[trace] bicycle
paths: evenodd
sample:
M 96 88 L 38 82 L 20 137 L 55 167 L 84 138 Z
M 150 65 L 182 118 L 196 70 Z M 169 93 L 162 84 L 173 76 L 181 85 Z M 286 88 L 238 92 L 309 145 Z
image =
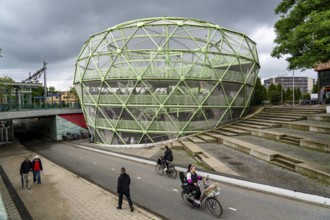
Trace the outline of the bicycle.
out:
M 200 199 L 199 198 L 200 203 L 202 203 L 205 199 L 205 207 L 210 215 L 215 216 L 213 217 L 219 218 L 221 217 L 223 213 L 223 209 L 221 204 L 217 197 L 220 193 L 220 189 L 216 183 L 214 183 L 210 185 L 208 183 L 208 177 L 205 179 L 203 178 L 204 191 Z M 189 189 L 187 181 L 184 173 L 180 171 L 180 177 L 182 184 L 182 189 L 181 196 L 183 201 L 186 206 L 191 207 L 195 207 L 200 208 L 201 204 L 199 204 L 195 203 L 194 196 L 194 192 Z
M 174 180 L 177 176 L 177 170 L 176 170 L 174 165 L 169 162 L 168 168 L 165 172 L 164 169 L 165 167 L 159 163 L 156 164 L 155 169 L 158 174 L 162 176 L 163 175 L 165 174 L 163 173 L 166 173 L 168 177 L 172 177 Z

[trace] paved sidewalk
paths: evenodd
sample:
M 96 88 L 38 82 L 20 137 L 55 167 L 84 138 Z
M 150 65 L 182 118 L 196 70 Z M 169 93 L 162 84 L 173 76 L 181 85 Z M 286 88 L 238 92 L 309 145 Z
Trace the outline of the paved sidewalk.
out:
M 30 214 L 34 220 L 43 219 L 51 220 L 68 219 L 91 219 L 95 220 L 116 219 L 160 219 L 148 212 L 136 206 L 134 212 L 130 212 L 127 202 L 125 201 L 123 205 L 123 210 L 116 209 L 118 199 L 117 196 L 81 178 L 46 159 L 41 157 L 44 170 L 41 175 L 42 181 L 41 185 L 35 184 L 30 181 L 32 186 L 30 190 L 21 188 L 21 184 L 19 172 L 20 165 L 26 155 L 33 159 L 33 153 L 22 146 L 14 145 L 0 146 L 0 164 L 7 175 L 14 188 Z M 0 181 L 0 191 L 2 196 L 8 213 L 9 219 L 20 219 L 11 199 L 5 189 L 2 181 Z M 32 172 L 29 179 L 32 180 Z

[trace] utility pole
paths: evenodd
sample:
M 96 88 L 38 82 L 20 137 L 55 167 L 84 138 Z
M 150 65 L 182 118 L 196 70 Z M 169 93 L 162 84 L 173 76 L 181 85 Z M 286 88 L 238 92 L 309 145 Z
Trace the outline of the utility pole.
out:
M 283 104 L 283 76 L 288 75 L 286 74 L 283 74 L 279 75 L 281 78 L 281 104 Z
M 293 106 L 294 108 L 294 102 L 295 100 L 294 91 L 295 93 L 294 89 L 295 91 L 294 78 L 294 69 L 293 72 L 292 84 L 293 90 L 292 88 L 293 92 L 293 96 L 292 94 L 293 100 L 292 108 Z
M 43 66 L 44 78 L 44 99 L 45 109 L 47 109 L 47 87 L 46 68 L 47 70 L 46 65 L 48 64 L 44 61 L 43 63 L 44 67 Z

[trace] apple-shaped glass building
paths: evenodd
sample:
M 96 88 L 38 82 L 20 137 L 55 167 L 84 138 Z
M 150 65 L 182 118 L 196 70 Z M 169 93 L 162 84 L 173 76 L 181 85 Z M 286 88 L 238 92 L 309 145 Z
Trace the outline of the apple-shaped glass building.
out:
M 95 142 L 108 145 L 129 144 L 145 144 L 169 140 L 215 128 L 223 123 L 240 118 L 246 113 L 251 101 L 258 73 L 260 67 L 255 43 L 244 34 L 224 28 L 218 25 L 194 19 L 170 17 L 157 17 L 131 21 L 119 24 L 104 31 L 93 35 L 85 42 L 76 62 L 74 83 L 89 130 L 93 134 Z

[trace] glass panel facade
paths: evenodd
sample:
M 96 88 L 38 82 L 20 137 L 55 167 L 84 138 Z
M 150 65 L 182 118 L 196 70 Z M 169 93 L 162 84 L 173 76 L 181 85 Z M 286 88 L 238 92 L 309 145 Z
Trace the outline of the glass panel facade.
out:
M 166 17 L 136 20 L 117 25 L 91 37 L 85 44 L 77 60 L 74 80 L 74 84 L 81 101 L 82 108 L 89 128 L 95 138 L 95 143 L 110 144 L 142 144 L 168 140 L 214 128 L 227 121 L 236 119 L 242 116 L 249 105 L 259 68 L 259 63 L 255 43 L 243 34 L 226 29 L 214 24 L 192 19 Z

